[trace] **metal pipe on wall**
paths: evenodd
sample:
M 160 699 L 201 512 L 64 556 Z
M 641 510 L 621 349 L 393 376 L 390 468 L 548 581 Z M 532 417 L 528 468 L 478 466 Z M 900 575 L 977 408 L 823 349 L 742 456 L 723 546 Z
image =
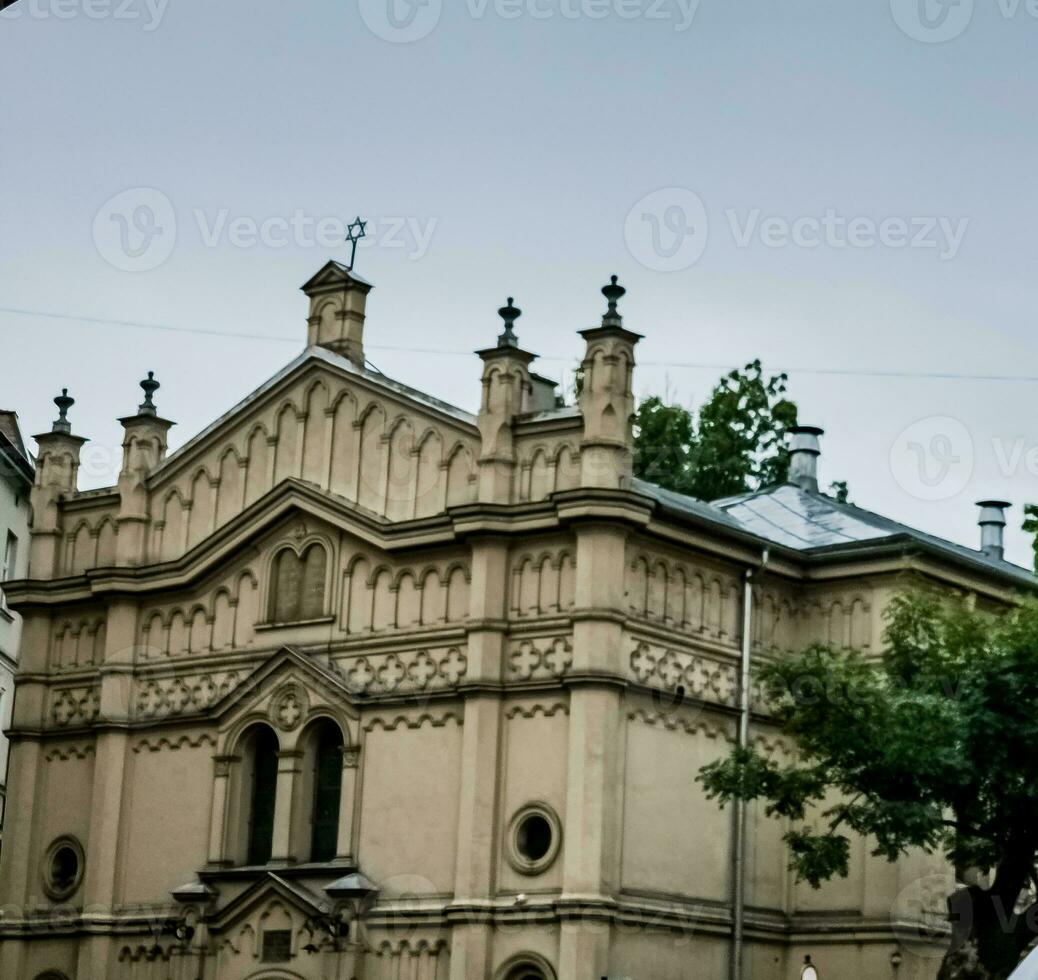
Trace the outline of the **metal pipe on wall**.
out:
M 745 856 L 747 813 L 746 801 L 736 799 L 733 808 L 732 887 L 732 944 L 730 960 L 730 980 L 743 980 L 743 948 L 745 925 Z M 753 604 L 753 584 L 769 561 L 769 551 L 765 547 L 758 565 L 745 571 L 744 580 L 743 615 L 739 683 L 739 712 L 737 744 L 740 749 L 748 748 L 749 741 Z

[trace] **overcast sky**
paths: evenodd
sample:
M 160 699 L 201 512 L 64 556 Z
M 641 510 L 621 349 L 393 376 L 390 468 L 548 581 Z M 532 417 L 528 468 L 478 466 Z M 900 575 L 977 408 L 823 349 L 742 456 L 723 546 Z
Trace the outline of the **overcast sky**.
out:
M 643 334 L 636 389 L 695 405 L 725 367 L 760 357 L 769 369 L 788 369 L 803 421 L 825 426 L 822 480 L 847 479 L 854 502 L 975 547 L 975 500 L 994 495 L 1020 504 L 1038 498 L 1038 388 L 1035 93 L 1038 80 L 1038 20 L 1022 0 L 845 0 L 423 0 L 277 0 L 20 0 L 0 17 L 0 331 L 3 335 L 0 407 L 16 409 L 28 434 L 50 427 L 57 390 L 71 389 L 75 431 L 95 441 L 80 485 L 110 484 L 118 416 L 134 411 L 147 369 L 163 382 L 157 401 L 178 446 L 293 357 L 304 343 L 306 306 L 298 287 L 330 257 L 346 257 L 337 233 L 358 211 L 371 221 L 357 271 L 374 282 L 366 333 L 369 357 L 384 373 L 474 410 L 480 363 L 466 352 L 489 343 L 501 329 L 495 310 L 511 294 L 525 313 L 517 326 L 522 345 L 543 355 L 540 372 L 562 378 L 582 352 L 575 331 L 595 323 L 604 305 L 598 290 L 613 272 L 626 284 L 625 324 Z M 1008 557 L 1029 564 L 1029 542 L 1014 530 Z M 162 325 L 238 336 L 179 333 L 96 321 Z M 955 374 L 1018 377 L 1025 380 L 951 379 Z

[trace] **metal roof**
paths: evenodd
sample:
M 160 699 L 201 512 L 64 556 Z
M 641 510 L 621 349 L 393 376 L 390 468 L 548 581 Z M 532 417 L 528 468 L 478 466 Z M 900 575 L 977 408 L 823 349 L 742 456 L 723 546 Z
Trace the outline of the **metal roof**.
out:
M 868 512 L 855 513 L 843 508 L 830 498 L 820 493 L 813 493 L 789 484 L 772 488 L 766 491 L 718 501 L 714 505 L 732 517 L 745 529 L 778 544 L 801 550 L 875 539 L 887 536 L 892 532 L 865 518 Z
M 854 505 L 840 503 L 823 493 L 808 491 L 789 483 L 709 503 L 661 488 L 641 480 L 634 480 L 634 489 L 647 494 L 669 509 L 731 528 L 770 543 L 801 553 L 806 558 L 821 558 L 834 551 L 852 551 L 901 540 L 911 542 L 951 560 L 1006 578 L 1033 589 L 1038 585 L 1038 578 L 1031 571 L 1004 560 L 993 558 L 981 552 L 921 531 Z

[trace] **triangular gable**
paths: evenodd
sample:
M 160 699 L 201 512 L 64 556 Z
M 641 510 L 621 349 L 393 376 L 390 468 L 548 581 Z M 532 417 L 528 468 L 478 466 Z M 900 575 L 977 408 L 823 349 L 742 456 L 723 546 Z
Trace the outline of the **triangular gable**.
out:
M 334 377 L 351 382 L 371 395 L 384 397 L 420 415 L 425 415 L 441 424 L 445 424 L 477 440 L 476 417 L 466 411 L 371 370 L 359 368 L 346 358 L 320 346 L 306 349 L 283 368 L 169 456 L 154 470 L 148 481 L 153 485 L 171 477 L 230 434 L 248 418 L 270 404 L 278 402 L 291 387 L 308 373 L 324 370 Z
M 148 479 L 149 563 L 174 561 L 232 523 L 241 510 L 275 493 L 285 483 L 293 480 L 317 489 L 318 495 L 353 503 L 358 509 L 397 524 L 445 513 L 447 508 L 475 502 L 480 439 L 472 416 L 367 370 L 358 369 L 344 358 L 322 348 L 311 348 L 278 376 L 157 467 Z
M 307 710 L 326 704 L 346 713 L 352 722 L 359 717 L 349 689 L 340 676 L 294 648 L 285 646 L 269 658 L 210 709 L 209 715 L 217 720 L 222 730 L 228 730 L 245 717 L 257 714 L 267 715 L 277 724 L 295 728 L 302 722 Z M 291 714 L 284 717 L 280 714 L 287 706 L 283 703 L 288 696 L 292 697 Z M 350 732 L 350 738 L 355 738 L 357 732 Z
M 356 282 L 364 286 L 373 287 L 373 284 L 357 274 L 342 263 L 335 260 L 329 260 L 316 274 L 301 287 L 301 291 L 308 293 L 329 285 L 340 285 L 349 280 Z
M 265 902 L 274 896 L 281 899 L 307 917 L 329 914 L 333 908 L 332 901 L 297 883 L 290 882 L 271 871 L 261 872 L 262 877 L 236 896 L 222 909 L 218 910 L 208 922 L 209 928 L 215 931 L 224 930 L 252 913 Z

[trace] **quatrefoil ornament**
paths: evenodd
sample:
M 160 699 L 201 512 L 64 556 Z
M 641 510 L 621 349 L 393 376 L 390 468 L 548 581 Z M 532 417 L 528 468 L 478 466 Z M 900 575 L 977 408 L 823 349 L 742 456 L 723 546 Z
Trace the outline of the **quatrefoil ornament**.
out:
M 291 731 L 298 727 L 306 715 L 309 706 L 306 693 L 299 685 L 290 684 L 280 690 L 271 701 L 270 710 L 270 718 L 275 725 L 285 731 Z

